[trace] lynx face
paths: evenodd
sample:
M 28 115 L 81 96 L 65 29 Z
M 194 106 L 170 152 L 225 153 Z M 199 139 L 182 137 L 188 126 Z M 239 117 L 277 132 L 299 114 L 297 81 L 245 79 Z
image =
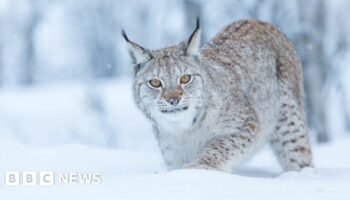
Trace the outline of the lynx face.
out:
M 166 49 L 157 51 L 158 55 L 145 63 L 143 65 L 136 74 L 134 86 L 135 86 L 135 98 L 139 99 L 140 106 L 145 111 L 153 118 L 165 118 L 171 120 L 178 120 L 188 114 L 201 104 L 200 100 L 202 95 L 202 80 L 200 74 L 199 60 L 195 57 L 191 56 L 171 54 L 171 55 L 166 54 Z
M 134 97 L 139 108 L 144 111 L 146 115 L 157 121 L 165 120 L 177 121 L 181 119 L 187 119 L 192 120 L 196 112 L 197 108 L 201 106 L 201 101 L 203 86 L 200 70 L 200 58 L 199 54 L 200 44 L 200 35 L 199 22 L 197 19 L 197 26 L 195 30 L 191 35 L 187 41 L 175 46 L 169 47 L 154 51 L 151 51 L 129 40 L 124 31 L 121 32 L 127 43 L 128 49 L 135 68 L 134 91 Z

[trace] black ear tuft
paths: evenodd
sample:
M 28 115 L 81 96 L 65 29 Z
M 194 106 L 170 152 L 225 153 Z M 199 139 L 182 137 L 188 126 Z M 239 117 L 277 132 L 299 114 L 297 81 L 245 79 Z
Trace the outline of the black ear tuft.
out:
M 200 28 L 200 20 L 198 16 L 196 19 L 196 27 L 194 31 L 192 33 L 188 39 L 187 44 L 189 44 L 192 40 L 194 36 Z
M 122 28 L 121 33 L 124 39 L 128 42 L 130 42 L 130 41 L 126 34 L 124 28 L 123 30 Z
M 187 45 L 185 53 L 187 55 L 192 55 L 197 56 L 199 54 L 200 48 L 200 36 L 201 38 L 200 32 L 201 34 L 200 26 L 200 22 L 199 17 L 197 17 L 196 22 L 196 27 L 195 29 L 190 36 L 187 41 Z
M 200 20 L 199 16 L 197 16 L 196 21 L 196 30 L 200 28 Z
M 149 60 L 153 58 L 152 53 L 151 55 L 150 51 L 135 43 L 129 40 L 128 36 L 126 34 L 124 29 L 122 29 L 121 32 L 123 38 L 125 39 L 129 53 L 133 63 L 134 64 L 136 65 Z

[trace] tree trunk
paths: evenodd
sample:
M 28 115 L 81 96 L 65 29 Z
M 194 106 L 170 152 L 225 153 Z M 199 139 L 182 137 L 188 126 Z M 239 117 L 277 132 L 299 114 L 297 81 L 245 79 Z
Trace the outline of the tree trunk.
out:
M 329 141 L 329 137 L 326 124 L 325 111 L 325 103 L 323 94 L 323 90 L 326 77 L 326 72 L 328 65 L 324 49 L 323 39 L 325 33 L 324 4 L 324 0 L 313 0 L 307 1 L 299 0 L 300 14 L 300 19 L 303 29 L 297 41 L 297 45 L 302 52 L 302 59 L 304 75 L 304 79 L 306 103 L 306 110 L 308 122 L 315 131 L 317 135 L 317 141 L 321 143 Z

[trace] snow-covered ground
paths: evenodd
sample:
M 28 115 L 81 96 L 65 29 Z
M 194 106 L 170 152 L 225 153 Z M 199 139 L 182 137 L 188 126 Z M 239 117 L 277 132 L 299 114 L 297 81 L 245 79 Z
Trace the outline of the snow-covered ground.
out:
M 93 93 L 98 95 L 104 111 L 100 112 L 90 108 L 89 100 L 91 92 L 90 86 L 77 83 L 72 83 L 65 85 L 53 85 L 45 87 L 7 90 L 0 92 L 0 180 L 0 200 L 35 199 L 99 199 L 134 200 L 147 199 L 154 200 L 213 199 L 217 200 L 226 199 L 317 199 L 346 200 L 350 199 L 350 160 L 349 153 L 350 139 L 344 136 L 342 140 L 336 140 L 326 145 L 313 145 L 313 149 L 316 168 L 295 172 L 282 173 L 274 157 L 267 147 L 245 164 L 233 174 L 201 170 L 178 170 L 170 172 L 166 170 L 155 141 L 152 135 L 150 124 L 134 106 L 130 92 L 130 81 L 113 81 L 98 85 Z M 50 186 L 4 186 L 5 171 L 52 171 L 56 174 L 73 172 L 82 173 L 101 173 L 101 184 L 57 184 Z
M 58 184 L 51 186 L 8 186 L 0 185 L 0 199 L 12 199 L 115 199 L 119 200 L 128 199 L 148 199 L 152 200 L 177 199 L 262 199 L 315 199 L 319 200 L 326 199 L 336 200 L 341 199 L 348 200 L 350 196 L 350 161 L 348 153 L 348 148 L 350 144 L 350 138 L 344 141 L 325 146 L 314 146 L 316 169 L 306 169 L 301 172 L 291 172 L 282 174 L 270 152 L 266 150 L 262 152 L 239 170 L 238 174 L 227 174 L 218 172 L 201 170 L 181 170 L 166 172 L 159 153 L 148 153 L 119 149 L 93 148 L 81 145 L 62 145 L 54 147 L 39 148 L 21 145 L 7 141 L 1 141 L 0 160 L 1 160 L 0 175 L 3 181 L 4 171 L 53 171 L 57 173 L 68 172 L 97 172 L 102 174 L 102 183 L 95 185 Z

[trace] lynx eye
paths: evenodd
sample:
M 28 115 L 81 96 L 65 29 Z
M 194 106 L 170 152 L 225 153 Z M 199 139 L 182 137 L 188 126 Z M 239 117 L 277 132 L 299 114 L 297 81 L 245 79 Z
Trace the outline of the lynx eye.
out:
M 185 84 L 189 82 L 191 79 L 191 75 L 183 75 L 182 77 L 181 75 L 180 82 L 181 84 Z
M 157 79 L 153 79 L 149 81 L 150 85 L 155 88 L 157 88 L 161 86 L 161 81 Z

